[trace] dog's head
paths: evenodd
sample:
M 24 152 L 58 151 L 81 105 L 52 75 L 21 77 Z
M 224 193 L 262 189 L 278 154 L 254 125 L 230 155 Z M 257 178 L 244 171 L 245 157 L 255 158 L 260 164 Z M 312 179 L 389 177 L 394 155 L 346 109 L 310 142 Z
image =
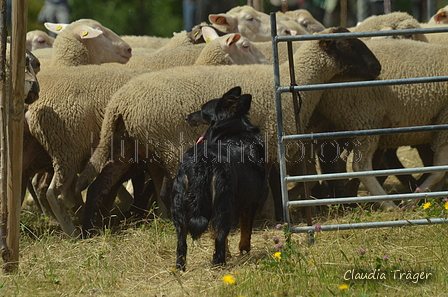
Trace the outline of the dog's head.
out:
M 201 109 L 186 116 L 185 121 L 191 126 L 198 126 L 203 124 L 208 125 L 212 125 L 217 122 L 236 116 L 248 115 L 250 109 L 252 97 L 250 94 L 245 94 L 241 95 L 241 87 L 237 86 L 228 91 L 220 98 L 211 100 L 204 104 Z

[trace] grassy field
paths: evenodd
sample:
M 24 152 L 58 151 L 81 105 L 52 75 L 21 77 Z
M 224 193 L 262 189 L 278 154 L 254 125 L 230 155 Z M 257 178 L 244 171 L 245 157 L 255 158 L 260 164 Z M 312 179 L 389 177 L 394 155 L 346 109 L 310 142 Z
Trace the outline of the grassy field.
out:
M 258 222 L 253 235 L 252 252 L 240 256 L 237 249 L 239 233 L 237 229 L 232 232 L 229 241 L 232 256 L 225 268 L 215 268 L 211 266 L 213 247 L 212 239 L 206 235 L 196 242 L 189 241 L 186 272 L 174 271 L 176 238 L 172 222 L 160 219 L 124 224 L 122 229 L 117 231 L 106 230 L 99 236 L 85 240 L 75 240 L 66 237 L 44 217 L 31 210 L 23 210 L 22 215 L 22 232 L 19 270 L 13 274 L 0 276 L 0 296 L 227 296 L 448 296 L 448 234 L 446 225 L 416 226 L 361 230 L 315 232 L 315 244 L 310 245 L 305 234 L 289 234 L 283 227 L 267 222 Z M 409 210 L 392 213 L 375 212 L 367 206 L 345 209 L 334 207 L 316 220 L 315 224 L 326 224 L 435 217 L 446 217 L 448 212 L 443 201 L 432 200 L 426 210 L 421 205 L 413 211 Z

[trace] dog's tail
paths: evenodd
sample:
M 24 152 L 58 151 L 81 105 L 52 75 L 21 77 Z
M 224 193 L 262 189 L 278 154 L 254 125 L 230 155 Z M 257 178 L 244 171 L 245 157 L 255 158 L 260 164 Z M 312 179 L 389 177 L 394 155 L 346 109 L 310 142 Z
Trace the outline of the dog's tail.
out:
M 208 219 L 203 216 L 199 215 L 200 216 L 192 217 L 188 223 L 188 229 L 193 239 L 197 239 L 207 230 L 208 226 Z
M 210 198 L 211 193 L 205 189 L 210 187 L 203 187 L 211 179 L 205 174 L 200 174 L 192 180 L 187 178 L 185 164 L 180 163 L 176 177 L 174 181 L 172 195 L 172 204 L 171 209 L 173 220 L 177 226 L 183 226 L 193 239 L 197 239 L 207 230 L 209 221 L 206 217 L 206 211 L 210 208 L 209 204 L 211 203 Z
M 208 229 L 209 220 L 207 217 L 211 218 L 212 201 L 211 184 L 213 175 L 205 168 L 201 168 L 206 172 L 197 172 L 193 180 L 189 180 L 188 189 L 186 193 L 188 201 L 192 202 L 189 206 L 189 213 L 191 213 L 191 218 L 187 224 L 189 232 L 194 239 L 198 238 Z

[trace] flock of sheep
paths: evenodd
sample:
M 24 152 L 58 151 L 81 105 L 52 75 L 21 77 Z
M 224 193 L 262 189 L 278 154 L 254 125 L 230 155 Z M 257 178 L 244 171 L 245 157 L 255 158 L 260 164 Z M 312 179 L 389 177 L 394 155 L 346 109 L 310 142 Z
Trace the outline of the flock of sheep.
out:
M 251 122 L 261 127 L 267 144 L 266 161 L 268 168 L 277 166 L 276 115 L 273 84 L 272 50 L 269 16 L 248 6 L 241 6 L 224 13 L 209 16 L 210 24 L 200 24 L 190 32 L 178 32 L 171 38 L 143 36 L 119 36 L 94 20 L 84 19 L 68 24 L 46 24 L 47 29 L 59 35 L 54 39 L 40 31 L 28 32 L 26 45 L 41 62 L 41 71 L 37 76 L 40 87 L 39 99 L 26 107 L 24 140 L 23 185 L 28 188 L 42 211 L 57 221 L 65 233 L 72 236 L 80 235 L 75 222 L 82 222 L 84 232 L 97 225 L 101 216 L 107 216 L 119 192 L 123 210 L 128 211 L 132 203 L 143 209 L 148 205 L 147 176 L 153 185 L 160 213 L 167 213 L 170 203 L 170 186 L 182 154 L 195 143 L 203 127 L 188 127 L 183 118 L 212 98 L 216 98 L 235 86 L 241 86 L 244 93 L 252 94 Z M 444 34 L 415 35 L 392 38 L 363 39 L 356 48 L 341 40 L 321 40 L 294 42 L 294 64 L 298 85 L 371 79 L 387 79 L 445 75 L 448 69 L 444 58 L 448 44 L 444 39 Z M 448 90 L 446 82 L 421 85 L 404 85 L 302 92 L 301 124 L 315 132 L 412 126 L 448 123 Z M 432 165 L 448 165 L 447 132 L 436 132 L 360 137 L 355 139 L 360 144 L 355 148 L 363 157 L 353 164 L 353 171 L 370 170 L 375 166 L 373 156 L 379 149 L 393 149 L 409 145 L 430 145 L 434 155 Z M 443 25 L 445 12 L 443 8 L 428 24 L 420 24 L 408 14 L 398 12 L 382 16 L 372 16 L 351 30 L 355 32 L 416 28 Z M 345 30 L 333 28 L 326 29 L 304 9 L 277 14 L 277 35 L 289 35 L 340 32 Z M 284 113 L 286 134 L 295 134 L 294 115 L 290 95 L 284 94 Z M 363 177 L 361 181 L 373 195 L 387 194 L 375 177 Z M 444 172 L 431 174 L 420 187 L 430 188 L 444 178 Z M 300 152 L 291 148 L 289 152 L 291 170 L 295 169 Z M 289 65 L 285 62 L 280 66 L 281 81 L 289 81 Z M 121 185 L 130 178 L 133 182 L 133 198 Z M 279 58 L 282 63 L 287 60 L 286 48 L 280 44 Z M 381 207 L 386 210 L 398 209 L 394 203 L 386 201 Z M 80 193 L 88 187 L 86 199 Z

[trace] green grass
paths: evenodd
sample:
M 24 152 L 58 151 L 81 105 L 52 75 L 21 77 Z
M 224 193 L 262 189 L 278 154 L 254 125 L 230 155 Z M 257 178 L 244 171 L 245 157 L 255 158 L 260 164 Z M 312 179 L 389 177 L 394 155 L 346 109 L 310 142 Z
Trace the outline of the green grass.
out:
M 85 240 L 76 240 L 65 237 L 47 218 L 25 209 L 22 213 L 22 231 L 19 269 L 14 274 L 0 274 L 0 296 L 226 296 L 448 296 L 447 225 L 415 226 L 376 229 L 315 232 L 315 243 L 310 245 L 305 234 L 289 234 L 287 230 L 278 230 L 271 223 L 259 222 L 252 238 L 252 252 L 239 256 L 237 248 L 239 237 L 238 230 L 233 231 L 229 239 L 231 255 L 225 268 L 212 268 L 213 242 L 207 234 L 196 242 L 188 241 L 187 272 L 174 271 L 176 238 L 174 229 L 171 222 L 161 219 L 130 224 L 116 232 L 105 229 L 100 236 Z M 414 211 L 404 211 L 393 213 L 376 212 L 364 207 L 334 211 L 314 221 L 320 224 L 328 224 L 382 220 L 395 220 L 447 216 L 443 203 L 432 199 L 430 208 L 419 207 Z M 352 279 L 355 275 L 376 273 L 373 280 Z M 221 279 L 226 275 L 232 275 L 235 282 L 230 285 Z M 282 249 L 275 249 L 274 236 L 284 245 Z M 411 279 L 423 272 L 424 279 Z

